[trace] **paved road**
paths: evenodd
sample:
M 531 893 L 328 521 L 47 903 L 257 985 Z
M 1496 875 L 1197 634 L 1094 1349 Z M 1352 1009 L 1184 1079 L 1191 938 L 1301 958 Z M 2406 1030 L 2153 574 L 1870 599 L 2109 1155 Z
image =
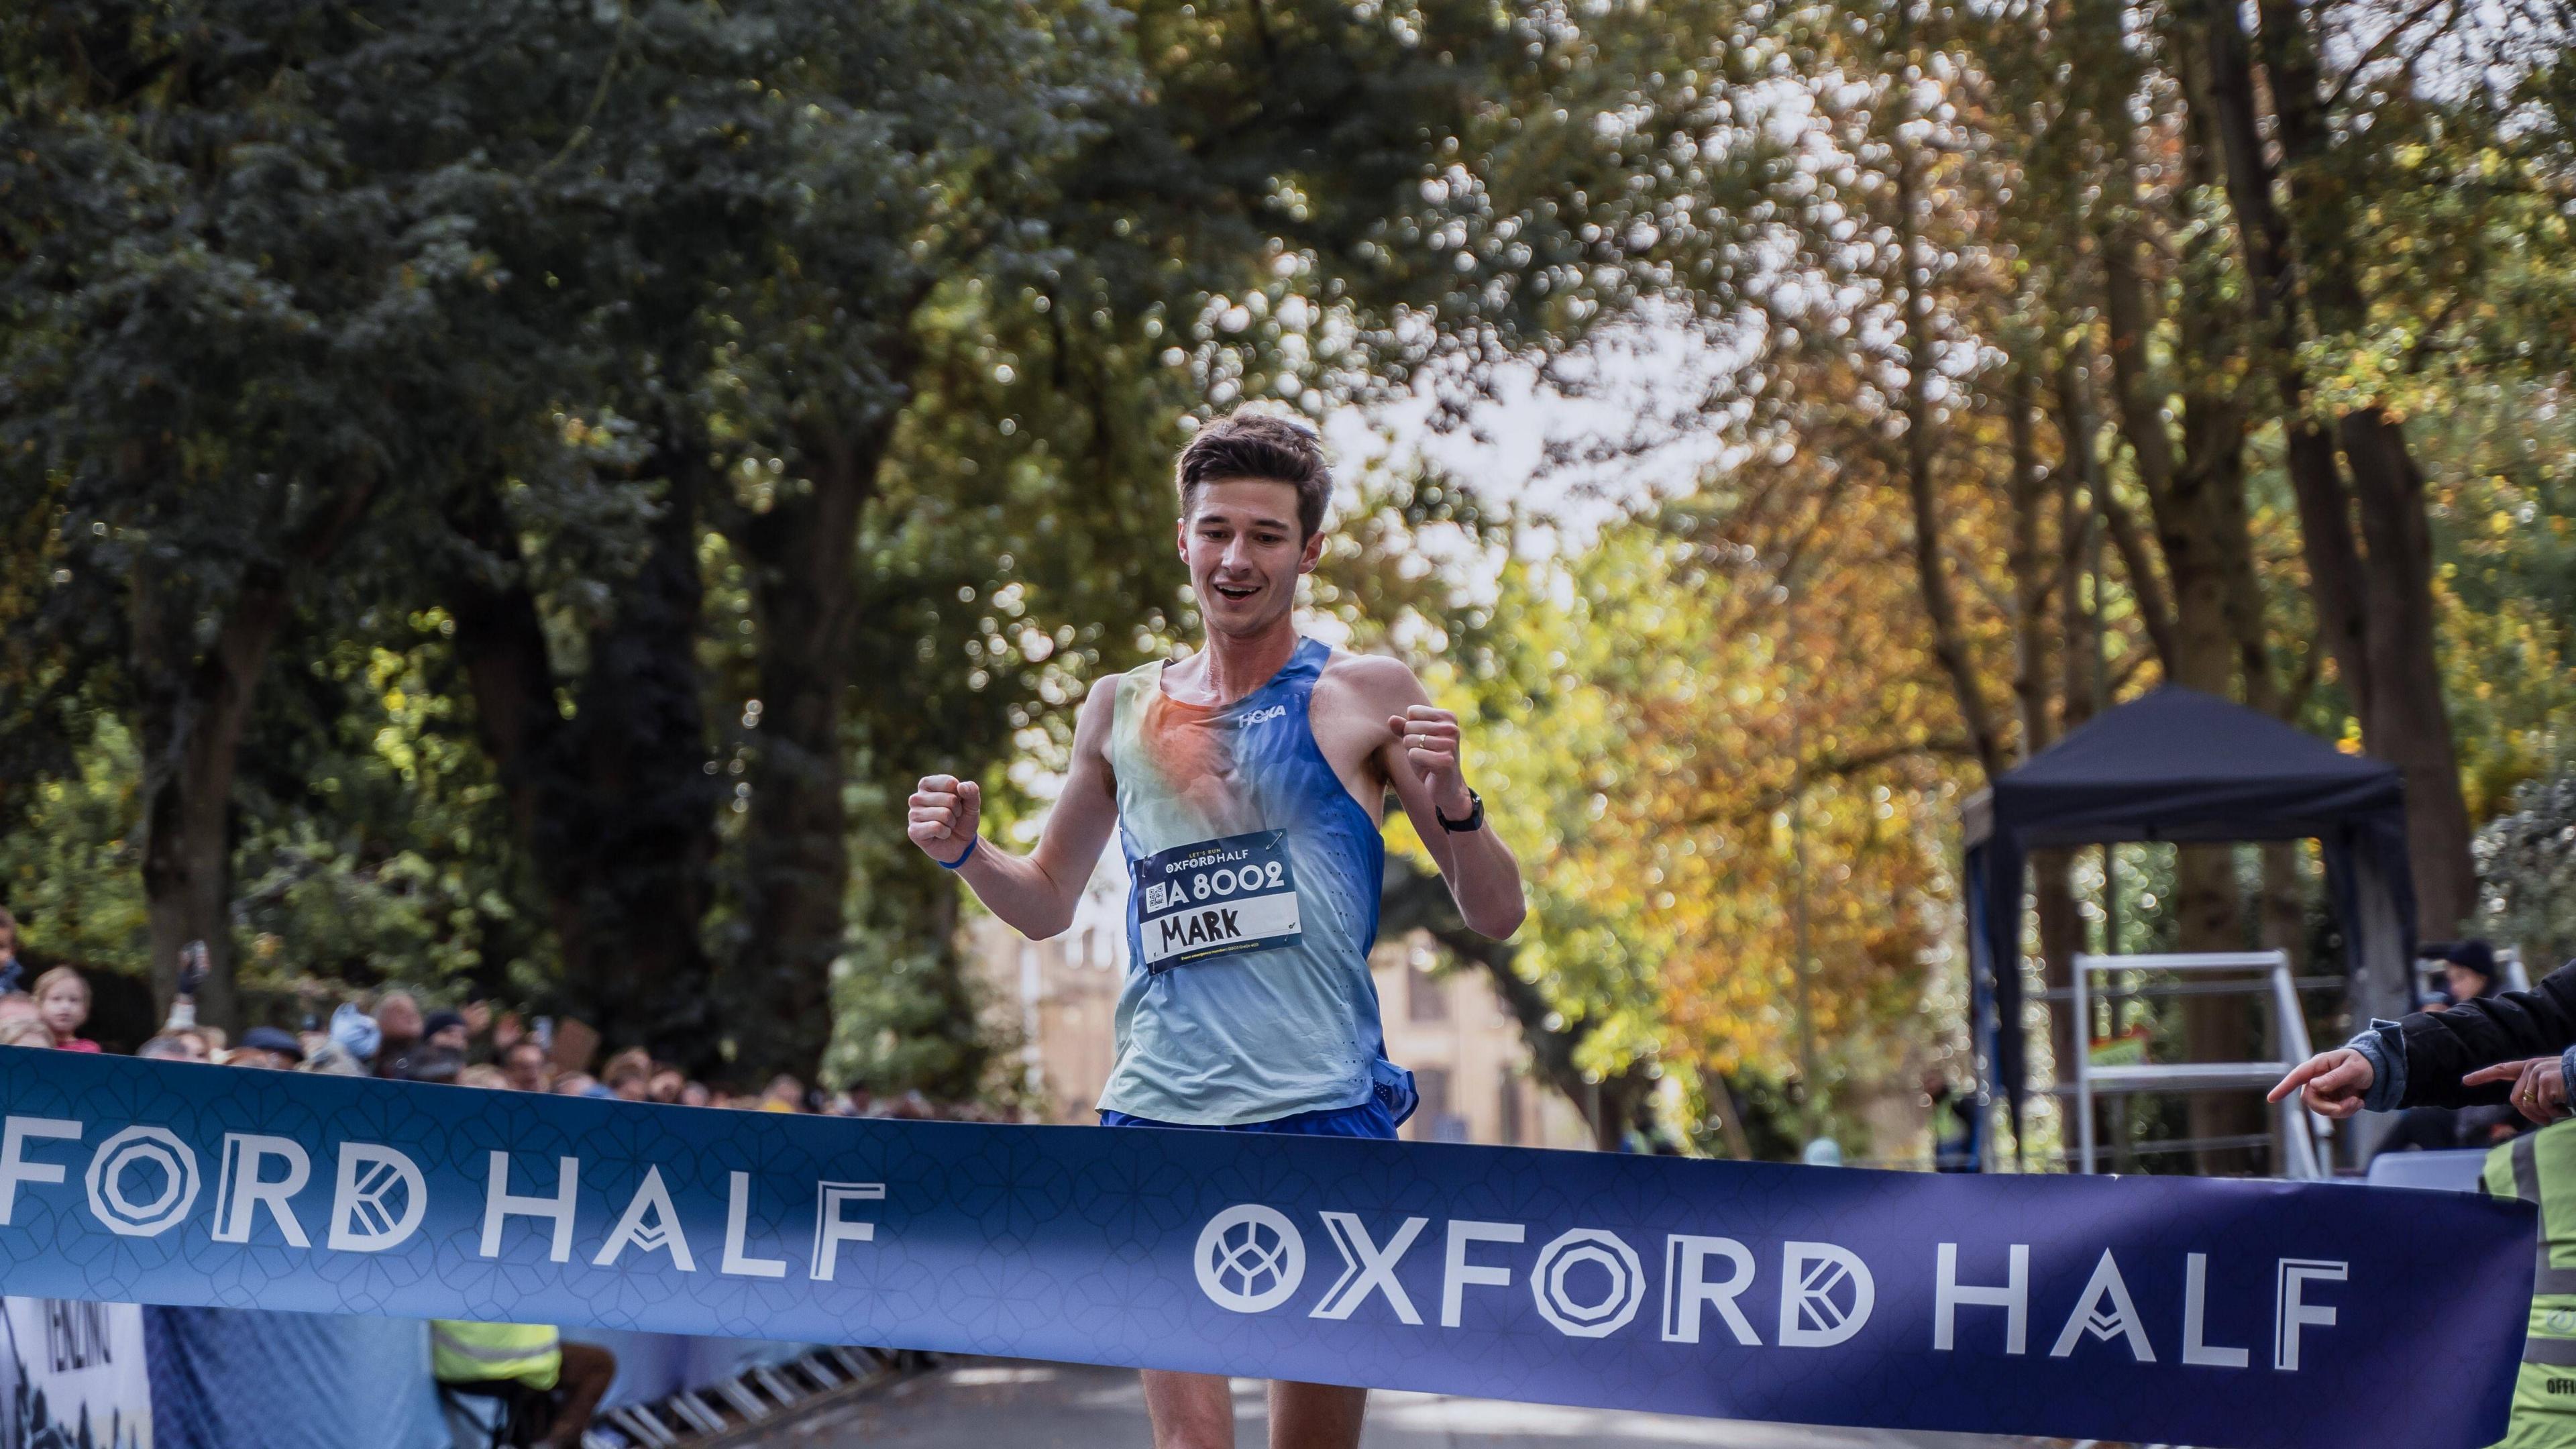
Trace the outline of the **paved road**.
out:
M 902 1384 L 875 1398 L 840 1406 L 778 1430 L 759 1442 L 766 1449 L 1146 1449 L 1150 1435 L 1134 1371 L 994 1360 L 969 1360 Z M 1727 1449 L 2030 1449 L 2045 1441 L 1967 1435 L 1907 1434 L 1710 1421 L 1659 1415 L 1585 1410 L 1383 1391 L 1374 1395 L 1364 1449 L 1664 1449 L 1668 1446 L 1723 1446 Z M 1248 1449 L 1263 1444 L 1264 1399 L 1257 1381 L 1236 1380 L 1239 1444 Z

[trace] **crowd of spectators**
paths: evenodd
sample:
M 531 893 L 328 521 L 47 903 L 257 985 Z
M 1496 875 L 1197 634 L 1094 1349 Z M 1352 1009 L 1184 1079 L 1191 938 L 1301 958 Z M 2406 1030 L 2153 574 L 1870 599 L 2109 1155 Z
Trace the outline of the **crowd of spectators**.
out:
M 693 1078 L 682 1066 L 656 1060 L 641 1047 L 616 1051 L 594 1072 L 595 1039 L 587 1027 L 569 1022 L 560 1034 L 549 1019 L 530 1021 L 482 1002 L 425 1009 L 412 992 L 396 989 L 335 1005 L 325 1021 L 316 1013 L 301 1031 L 266 1025 L 249 1027 L 235 1042 L 222 1028 L 195 1020 L 192 995 L 203 970 L 203 950 L 193 948 L 182 964 L 179 995 L 166 1022 L 133 1053 L 140 1058 L 448 1084 L 690 1106 L 859 1117 L 981 1119 L 992 1115 L 977 1106 L 935 1104 L 917 1091 L 877 1096 L 861 1086 L 838 1091 L 810 1087 L 796 1076 L 780 1073 L 756 1091 L 734 1091 Z M 74 967 L 52 967 L 20 989 L 24 974 L 17 957 L 14 922 L 0 910 L 0 1044 L 98 1052 L 100 1045 L 82 1035 L 92 1005 L 89 984 Z
M 779 1074 L 757 1091 L 736 1092 L 695 1079 L 680 1065 L 656 1060 L 640 1047 L 616 1051 L 593 1073 L 596 1034 L 578 1021 L 529 1020 L 482 1002 L 425 1007 L 411 991 L 391 989 L 357 1000 L 310 999 L 303 1029 L 253 1025 L 233 1039 L 219 1026 L 197 1022 L 193 1000 L 208 958 L 200 945 L 183 951 L 176 998 L 166 1021 L 134 1050 L 140 1058 L 683 1105 L 778 1112 L 905 1118 L 984 1116 L 978 1108 L 941 1110 L 916 1091 L 878 1098 L 863 1090 L 813 1090 L 793 1075 Z M 453 1415 L 499 1419 L 493 1440 L 569 1449 L 578 1442 L 617 1372 L 615 1355 L 596 1345 L 565 1341 L 553 1326 L 432 1321 L 432 1372 Z M 20 958 L 14 919 L 0 909 L 0 1045 L 96 1052 L 102 1047 L 84 1034 L 94 1005 L 90 984 L 77 969 L 60 965 L 32 977 Z

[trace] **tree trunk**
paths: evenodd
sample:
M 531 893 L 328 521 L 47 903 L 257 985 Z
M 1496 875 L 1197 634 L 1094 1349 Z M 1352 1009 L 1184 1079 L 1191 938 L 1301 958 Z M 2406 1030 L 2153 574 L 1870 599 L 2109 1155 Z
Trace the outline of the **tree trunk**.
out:
M 623 591 L 615 619 L 595 636 L 572 730 L 563 739 L 579 772 L 579 811 L 540 822 L 540 850 L 586 855 L 591 866 L 581 901 L 586 929 L 565 951 L 566 1000 L 612 1043 L 645 1045 L 658 1058 L 706 1072 L 718 1063 L 711 967 L 699 934 L 709 901 L 717 786 L 704 770 L 709 754 L 696 654 L 704 596 L 698 556 L 700 508 L 714 480 L 703 440 L 683 431 L 657 460 L 668 487 L 645 561 Z
M 667 482 L 645 561 L 617 590 L 614 617 L 589 640 L 590 666 L 567 719 L 556 704 L 558 683 L 518 543 L 496 492 L 470 495 L 450 506 L 450 524 L 481 557 L 451 571 L 444 597 L 458 627 L 455 644 L 475 697 L 478 735 L 492 755 L 526 850 L 548 897 L 564 968 L 559 1004 L 616 1046 L 639 1045 L 694 1072 L 711 1072 L 721 1062 L 709 964 L 698 932 L 708 904 L 716 785 L 704 772 L 708 754 L 696 650 L 703 596 L 696 549 L 703 492 L 712 485 L 703 443 L 683 437 L 653 463 Z
M 1512 966 L 1520 947 L 1511 942 L 1493 940 L 1468 929 L 1459 917 L 1445 881 L 1436 873 L 1422 871 L 1401 857 L 1388 856 L 1380 902 L 1380 933 L 1383 940 L 1417 929 L 1427 932 L 1453 959 L 1481 966 L 1506 1010 L 1518 1023 L 1536 1074 L 1587 1117 L 1600 1150 L 1617 1151 L 1623 1133 L 1654 1086 L 1640 1062 L 1598 1082 L 1587 1082 L 1575 1054 L 1597 1023 L 1591 1018 L 1566 1019 L 1538 986 L 1521 978 Z M 1565 1024 L 1551 1028 L 1551 1016 Z
M 2012 531 L 2007 561 L 2013 584 L 2015 640 L 2014 692 L 2021 738 L 2020 758 L 2026 761 L 2047 747 L 2054 739 L 2050 602 L 2061 577 L 2056 560 L 2043 550 L 2042 527 L 2050 499 L 2049 477 L 2039 459 L 2036 432 L 2036 384 L 2029 366 L 2014 363 L 2007 401 L 2007 428 L 2011 466 Z
M 1721 1138 L 1731 1159 L 1741 1161 L 1753 1160 L 1753 1152 L 1749 1137 L 1743 1125 L 1731 1083 L 1713 1073 L 1706 1087 L 1711 1113 L 1718 1123 Z
M 213 646 L 194 661 L 186 659 L 188 620 L 168 619 L 154 585 L 138 576 L 135 586 L 138 651 L 158 656 L 139 661 L 138 675 L 149 682 L 141 692 L 140 735 L 144 759 L 142 876 L 151 936 L 152 986 L 156 1009 L 165 1011 L 175 991 L 180 952 L 192 940 L 206 943 L 210 970 L 196 997 L 200 1019 L 230 1031 L 239 1031 L 231 934 L 231 789 L 241 740 L 270 648 L 290 604 L 282 583 L 269 579 L 245 586 L 226 613 Z
M 2076 581 L 2098 560 L 2102 532 L 2111 515 L 2096 452 L 2097 430 L 2086 350 L 2079 338 L 2067 348 L 2054 377 L 2054 423 L 2061 440 L 2061 475 L 2058 487 L 2062 726 L 2069 734 L 2091 720 L 2108 685 L 2099 672 L 2099 599 L 2088 604 Z M 2088 932 L 2071 888 L 2072 850 L 2033 851 L 2032 867 L 2042 884 L 2039 905 L 2041 939 L 2049 989 L 2070 1001 L 2075 955 L 2086 949 Z M 2106 1097 L 2095 1102 L 2095 1142 L 2112 1146 L 2114 1171 L 2124 1169 L 2126 1101 Z M 2090 1022 L 2079 1029 L 2070 1009 L 2052 1011 L 2054 1049 L 2063 1054 L 2089 1049 Z M 2138 606 L 2148 613 L 2151 630 L 2171 633 L 2160 599 L 2140 594 Z M 2133 591 L 2142 577 L 2150 587 L 2156 580 L 2141 554 L 2131 565 Z M 2045 884 L 2053 879 L 2065 886 L 2063 902 L 2053 901 Z M 2106 997 L 2117 1031 L 2122 997 Z M 2106 929 L 2102 952 L 2115 954 L 2118 945 Z M 2059 1056 L 2058 1080 L 2067 1080 L 2069 1057 Z M 2112 865 L 2110 846 L 2101 850 L 2106 875 Z M 2076 494 L 2080 486 L 2091 502 L 2079 510 Z
M 2366 652 L 2367 612 L 2364 567 L 2349 521 L 2350 501 L 2330 439 L 2309 415 L 2307 385 L 2297 355 L 2301 333 L 2287 219 L 2273 199 L 2271 169 L 2263 140 L 2247 41 L 2234 8 L 2210 2 L 2192 16 L 2184 40 L 2197 36 L 2206 59 L 2203 92 L 2222 156 L 2227 190 L 2249 279 L 2260 365 L 2272 380 L 2285 437 L 2285 461 L 2301 520 L 2302 542 L 2323 642 L 2332 653 L 2359 710 L 2374 691 Z
M 854 561 L 860 514 L 873 493 L 888 430 L 879 429 L 860 439 L 820 438 L 806 449 L 811 489 L 781 496 L 767 512 L 745 516 L 729 532 L 747 571 L 762 643 L 757 673 L 760 708 L 754 729 L 743 849 L 748 913 L 746 940 L 728 967 L 725 998 L 737 1034 L 738 1062 L 756 1076 L 783 1070 L 812 1081 L 833 1030 L 830 970 L 846 944 L 845 900 L 850 874 L 842 728 L 857 613 Z
M 2260 6 L 2262 58 L 2274 104 L 2274 127 L 2296 208 L 2286 211 L 2276 201 L 2247 38 L 2236 6 L 2204 0 L 2191 17 L 2208 67 L 2208 89 L 2226 162 L 2226 182 L 2250 276 L 2263 357 L 2274 380 L 2320 628 L 2360 718 L 2365 746 L 2405 775 L 2410 862 L 2423 930 L 2435 935 L 2452 933 L 2476 904 L 2467 815 L 2436 657 L 2431 565 L 2422 480 L 2398 425 L 2373 406 L 2340 417 L 2332 437 L 2310 417 L 2308 389 L 2298 355 L 2303 294 L 2319 329 L 2329 335 L 2357 330 L 2365 320 L 2364 298 L 2347 245 L 2349 209 L 2339 191 L 2320 177 L 2330 139 L 2319 92 L 2315 50 L 2304 15 L 2292 4 L 2268 0 Z M 2348 490 L 2334 453 L 2339 440 L 2353 480 Z
M 2042 525 L 2054 494 L 2062 531 L 2070 527 L 2066 488 L 2055 488 L 2039 458 L 2037 435 L 2037 383 L 2031 366 L 2017 363 L 2009 386 L 2007 426 L 2012 469 L 2013 528 L 2009 559 L 2014 588 L 2016 653 L 2015 688 L 2023 762 L 2043 751 L 2057 738 L 2054 710 L 2058 685 L 2065 673 L 2051 653 L 2051 608 L 2057 589 L 2073 590 L 2076 575 L 2064 537 L 2054 552 L 2043 548 Z M 2073 851 L 2058 848 L 2033 851 L 2030 859 L 2044 986 L 2054 994 L 2072 984 L 2075 957 L 2084 947 L 2083 920 L 2071 879 Z M 2053 1071 L 2060 1082 L 2068 1079 L 2072 1052 L 2086 1047 L 2070 1011 L 2057 997 L 2050 1012 Z M 2081 473 L 2075 450 L 2089 446 L 2089 435 L 2078 430 L 2061 433 L 2067 477 Z M 2064 632 L 2059 647 L 2073 648 L 2075 636 Z
M 512 823 L 546 896 L 559 950 L 569 959 L 584 936 L 581 883 L 588 873 L 579 854 L 546 853 L 535 848 L 543 823 L 571 805 L 559 776 L 568 725 L 556 702 L 557 681 L 535 594 L 527 582 L 526 561 L 496 478 L 472 486 L 449 501 L 446 519 L 468 554 L 449 569 L 442 593 L 445 609 L 455 624 L 454 648 L 468 679 L 477 736 L 494 765 Z
M 2098 212 L 2094 228 L 2103 266 L 2106 320 L 2122 429 L 2146 491 L 2171 602 L 2171 631 L 2156 638 L 2166 681 L 2228 698 L 2237 657 L 2232 561 L 2251 550 L 2226 538 L 2227 519 L 2242 516 L 2244 415 L 2228 379 L 2234 330 L 2219 312 L 2196 228 L 2184 242 L 2185 275 L 2174 296 L 2182 445 L 2178 455 L 2165 417 L 2175 390 L 2150 369 L 2152 314 L 2135 220 L 2125 213 Z M 2179 949 L 2190 953 L 2240 949 L 2241 900 L 2228 847 L 2187 845 L 2178 851 L 2173 906 Z M 2184 997 L 2181 1012 L 2186 1055 L 2193 1061 L 2249 1060 L 2260 1051 L 2256 1021 L 2233 995 Z M 2261 1127 L 2259 1109 L 2230 1095 L 2194 1094 L 2186 1105 L 2191 1137 L 2202 1139 L 2249 1135 Z M 2126 197 L 2137 190 L 2126 115 L 2105 115 L 2102 122 L 2123 139 L 2108 191 Z M 2186 186 L 2215 178 L 2203 128 L 2187 125 L 2184 164 Z M 2197 1156 L 2201 1172 L 2235 1171 L 2251 1165 L 2246 1153 L 2203 1151 Z
M 1921 189 L 1916 149 L 1896 138 L 1896 127 L 1890 127 L 1890 143 L 1894 150 L 1896 257 L 1903 296 L 1907 377 L 1900 406 L 1907 423 L 1901 463 L 1913 517 L 1912 556 L 1935 656 L 1950 683 L 1961 720 L 1985 778 L 1990 781 L 2006 769 L 2007 758 L 1997 722 L 1977 676 L 1944 557 L 1943 529 L 1928 388 L 1935 366 L 1928 264 L 1920 257 Z
M 2375 407 L 2345 413 L 2337 429 L 2353 479 L 2371 574 L 2368 652 L 2374 688 L 2361 722 L 2365 745 L 2404 774 L 2409 855 L 2421 931 L 2435 937 L 2453 937 L 2476 910 L 2477 884 L 2469 849 L 2471 831 L 2438 659 L 2430 534 L 2425 509 L 2425 485 L 2396 423 Z
M 133 646 L 143 767 L 141 873 L 151 940 L 151 981 L 156 1010 L 166 1011 L 175 990 L 181 950 L 191 941 L 205 942 L 209 970 L 195 997 L 201 1020 L 229 1031 L 241 1030 L 231 936 L 231 790 L 243 737 L 272 646 L 291 608 L 297 576 L 328 558 L 372 504 L 376 487 L 369 481 L 344 487 L 298 527 L 277 529 L 279 554 L 249 563 L 207 647 L 197 646 L 197 619 L 186 601 L 169 597 L 153 561 L 139 564 L 131 579 Z
M 2106 225 L 2100 230 L 2112 367 L 2124 435 L 2147 493 L 2171 599 L 2171 628 L 2158 637 L 2167 681 L 2223 696 L 2228 695 L 2234 644 L 2228 626 L 2226 580 L 2211 528 L 2211 492 L 2226 476 L 2205 458 L 2175 459 L 2165 420 L 2166 389 L 2148 373 L 2145 286 L 2134 263 L 2134 243 L 2124 227 Z M 2225 847 L 2196 846 L 2179 849 L 2173 903 L 2180 949 L 2187 952 L 2231 949 L 2226 925 L 2235 914 L 2233 868 Z M 2193 1061 L 2244 1060 L 2254 1056 L 2242 1004 L 2229 997 L 2185 997 L 2181 1015 L 2186 1056 Z M 2192 1138 L 2235 1136 L 2246 1129 L 2247 1109 L 2230 1098 L 2196 1093 L 2185 1108 Z M 2202 1172 L 2227 1171 L 2238 1159 L 2235 1155 L 2202 1153 L 2198 1157 Z

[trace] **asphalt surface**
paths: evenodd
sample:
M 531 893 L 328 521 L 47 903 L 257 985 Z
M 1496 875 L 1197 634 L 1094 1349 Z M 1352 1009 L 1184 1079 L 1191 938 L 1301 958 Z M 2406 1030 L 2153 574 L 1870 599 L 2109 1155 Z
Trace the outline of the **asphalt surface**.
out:
M 838 1405 L 778 1428 L 758 1442 L 765 1449 L 908 1449 L 1149 1449 L 1150 1435 L 1137 1375 L 1129 1370 L 997 1360 L 964 1360 L 899 1384 L 875 1397 Z M 1669 1446 L 1724 1446 L 1728 1449 L 2030 1449 L 2047 1441 L 1950 1434 L 1915 1434 L 1717 1421 L 1381 1391 L 1373 1394 L 1363 1449 L 1665 1449 Z M 1257 1380 L 1235 1380 L 1239 1449 L 1260 1449 L 1267 1439 L 1262 1386 Z

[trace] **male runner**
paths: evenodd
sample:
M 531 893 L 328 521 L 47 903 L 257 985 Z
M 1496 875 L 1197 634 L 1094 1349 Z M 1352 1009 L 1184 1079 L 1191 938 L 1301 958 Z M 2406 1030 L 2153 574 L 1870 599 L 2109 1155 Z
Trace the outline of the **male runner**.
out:
M 1205 626 L 1205 648 L 1177 664 L 1153 663 L 1095 683 L 1079 715 L 1070 774 L 1032 854 L 1020 858 L 979 842 L 980 787 L 942 774 L 923 778 L 909 802 L 909 838 L 966 881 L 993 913 L 1032 939 L 1065 931 L 1114 822 L 1134 883 L 1129 912 L 1130 964 L 1115 1016 L 1115 1061 L 1098 1109 L 1106 1126 L 1182 1126 L 1391 1139 L 1414 1103 L 1411 1075 L 1387 1062 L 1370 966 L 1382 872 L 1381 805 L 1391 788 L 1445 876 L 1467 926 L 1496 939 L 1513 933 L 1526 911 L 1516 860 L 1490 829 L 1461 769 L 1458 725 L 1399 660 L 1338 650 L 1299 635 L 1292 621 L 1298 578 L 1318 564 L 1330 480 L 1315 433 L 1289 419 L 1242 412 L 1202 427 L 1178 458 L 1179 543 Z M 1232 1449 L 1234 1410 L 1226 1376 L 1147 1370 L 1143 1378 L 1157 1449 Z M 1280 1381 L 1269 1396 L 1272 1449 L 1350 1449 L 1359 1442 L 1366 1390 Z

